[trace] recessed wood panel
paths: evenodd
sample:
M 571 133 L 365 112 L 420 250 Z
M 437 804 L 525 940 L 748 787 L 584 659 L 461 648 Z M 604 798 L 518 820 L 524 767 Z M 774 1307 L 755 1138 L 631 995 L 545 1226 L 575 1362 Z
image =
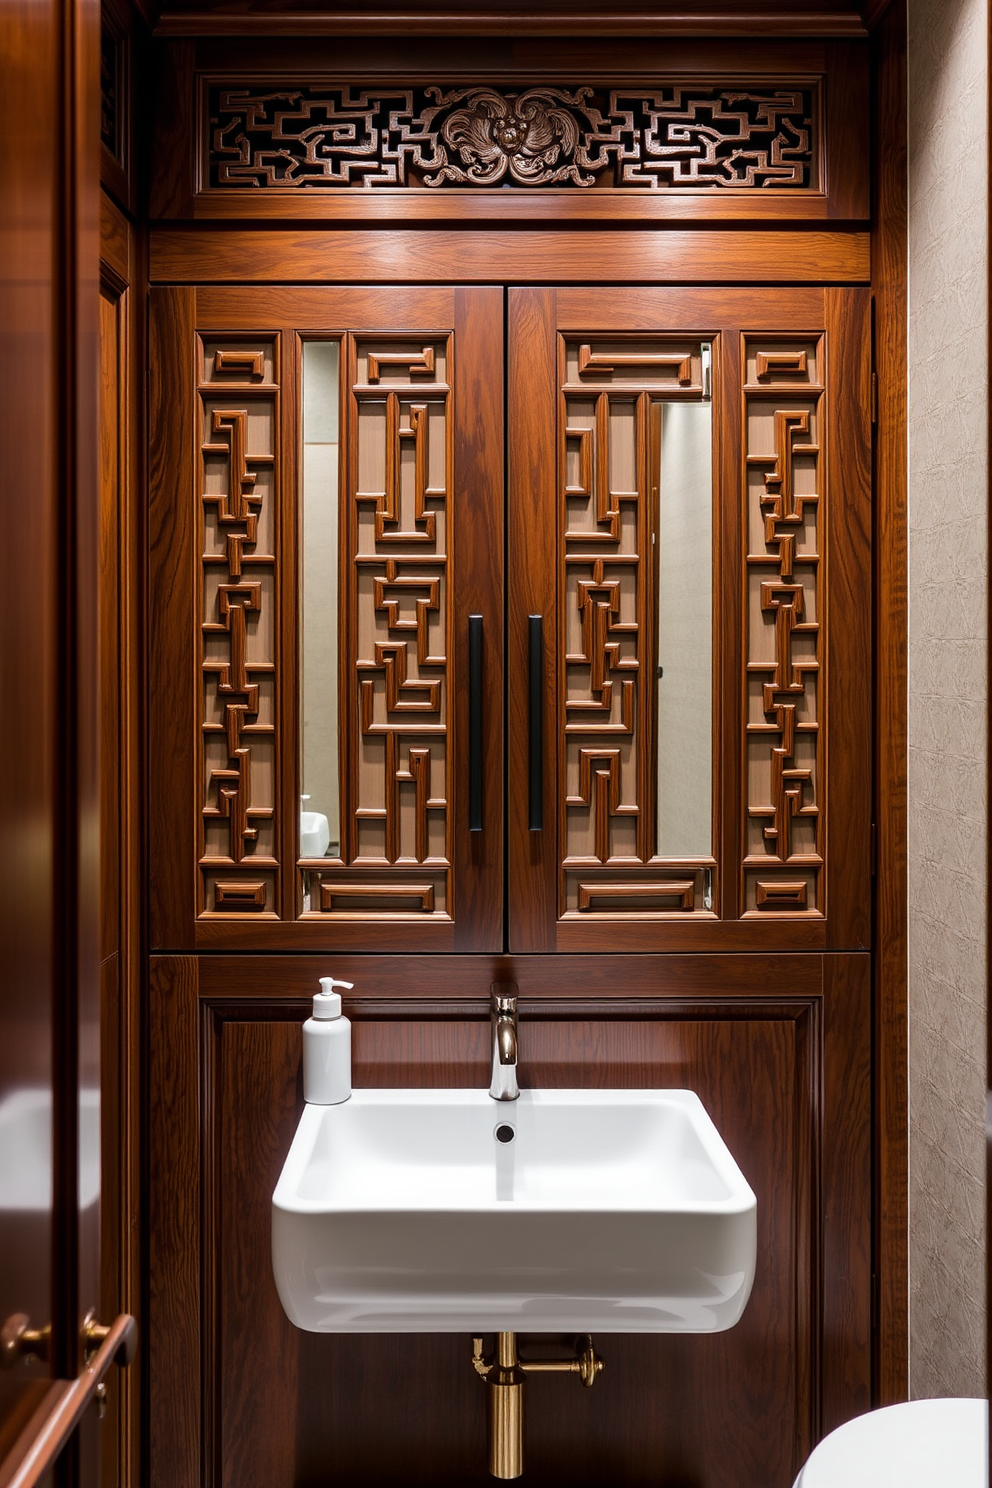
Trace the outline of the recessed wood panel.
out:
M 734 1331 L 708 1337 L 596 1337 L 608 1370 L 593 1394 L 541 1382 L 528 1395 L 527 1470 L 537 1483 L 605 1481 L 632 1484 L 698 1482 L 713 1488 L 786 1488 L 819 1430 L 822 1390 L 832 1415 L 866 1399 L 867 1189 L 860 1186 L 866 1111 L 819 1100 L 821 1060 L 829 1092 L 840 1091 L 852 1062 L 866 1057 L 867 1005 L 862 959 L 827 990 L 825 1026 L 819 997 L 722 1000 L 719 967 L 711 962 L 710 993 L 693 1008 L 649 998 L 617 1018 L 602 1001 L 563 1017 L 552 1004 L 521 1016 L 521 1083 L 545 1086 L 683 1086 L 697 1090 L 759 1197 L 759 1271 L 745 1317 Z M 201 1112 L 160 1101 L 175 1084 L 164 1049 L 154 1058 L 153 1151 L 164 1139 L 198 1167 L 204 1229 L 185 1229 L 188 1247 L 156 1251 L 154 1354 L 161 1389 L 178 1386 L 167 1413 L 178 1422 L 191 1383 L 179 1377 L 168 1273 L 200 1274 L 207 1385 L 204 1426 L 205 1484 L 237 1484 L 263 1467 L 267 1485 L 315 1483 L 336 1476 L 357 1485 L 407 1480 L 426 1483 L 485 1483 L 484 1397 L 468 1363 L 468 1339 L 455 1337 L 333 1338 L 298 1333 L 283 1316 L 270 1274 L 270 1197 L 300 1111 L 300 1005 L 239 996 L 240 968 L 220 963 L 210 979 L 216 990 L 201 1001 L 186 973 L 156 979 L 174 1029 L 200 1030 Z M 353 1004 L 355 1085 L 486 1085 L 490 1032 L 484 1001 L 473 1018 L 427 1017 L 375 1000 Z M 838 1304 L 863 1340 L 836 1355 Z M 161 1430 L 154 1431 L 156 1481 L 175 1482 Z M 189 1085 L 193 1047 L 187 1040 L 180 1085 Z M 844 1277 L 843 1298 L 823 1289 L 833 1274 Z M 164 1197 L 172 1180 L 161 1170 L 155 1180 Z M 819 1364 L 824 1329 L 832 1342 Z

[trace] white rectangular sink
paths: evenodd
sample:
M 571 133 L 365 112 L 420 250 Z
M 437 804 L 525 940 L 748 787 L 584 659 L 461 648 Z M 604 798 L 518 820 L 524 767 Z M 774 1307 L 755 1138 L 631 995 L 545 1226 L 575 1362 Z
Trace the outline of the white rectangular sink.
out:
M 340 1106 L 306 1106 L 273 1197 L 273 1263 L 277 1288 L 287 1314 L 299 1327 L 316 1332 L 476 1332 L 506 1331 L 711 1332 L 736 1324 L 751 1292 L 756 1256 L 756 1199 L 695 1093 L 677 1090 L 526 1090 L 513 1102 L 497 1102 L 480 1090 L 358 1090 Z M 513 1129 L 507 1142 L 496 1137 L 500 1127 Z

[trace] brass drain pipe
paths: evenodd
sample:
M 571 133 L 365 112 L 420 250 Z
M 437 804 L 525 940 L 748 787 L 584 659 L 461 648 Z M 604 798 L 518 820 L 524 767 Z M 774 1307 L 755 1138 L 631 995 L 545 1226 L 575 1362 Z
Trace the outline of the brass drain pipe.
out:
M 496 1356 L 487 1360 L 483 1354 L 483 1338 L 474 1336 L 472 1365 L 488 1386 L 489 1471 L 495 1478 L 512 1479 L 521 1476 L 523 1452 L 523 1390 L 527 1373 L 578 1373 L 584 1386 L 591 1387 L 605 1364 L 594 1352 L 591 1339 L 588 1335 L 577 1340 L 576 1355 L 571 1359 L 524 1361 L 518 1355 L 516 1335 L 510 1331 L 496 1334 Z

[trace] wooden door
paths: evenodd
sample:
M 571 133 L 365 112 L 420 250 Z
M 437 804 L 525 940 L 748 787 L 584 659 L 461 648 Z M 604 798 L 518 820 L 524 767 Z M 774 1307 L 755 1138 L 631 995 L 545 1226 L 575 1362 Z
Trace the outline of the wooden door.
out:
M 514 951 L 862 949 L 870 943 L 870 475 L 867 292 L 847 289 L 511 289 L 509 315 L 508 685 L 509 689 L 509 948 Z
M 180 290 L 154 291 L 152 332 L 151 895 L 153 945 L 347 949 L 496 950 L 502 945 L 502 295 L 498 289 Z

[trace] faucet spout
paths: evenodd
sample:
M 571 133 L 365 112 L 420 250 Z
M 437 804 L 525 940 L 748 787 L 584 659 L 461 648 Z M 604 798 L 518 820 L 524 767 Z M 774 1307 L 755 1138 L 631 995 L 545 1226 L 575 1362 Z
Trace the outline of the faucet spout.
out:
M 506 994 L 498 987 L 493 989 L 491 996 L 491 1015 L 493 1035 L 492 1046 L 492 1077 L 489 1094 L 494 1100 L 509 1101 L 518 1099 L 517 1064 L 518 1052 L 516 996 Z

